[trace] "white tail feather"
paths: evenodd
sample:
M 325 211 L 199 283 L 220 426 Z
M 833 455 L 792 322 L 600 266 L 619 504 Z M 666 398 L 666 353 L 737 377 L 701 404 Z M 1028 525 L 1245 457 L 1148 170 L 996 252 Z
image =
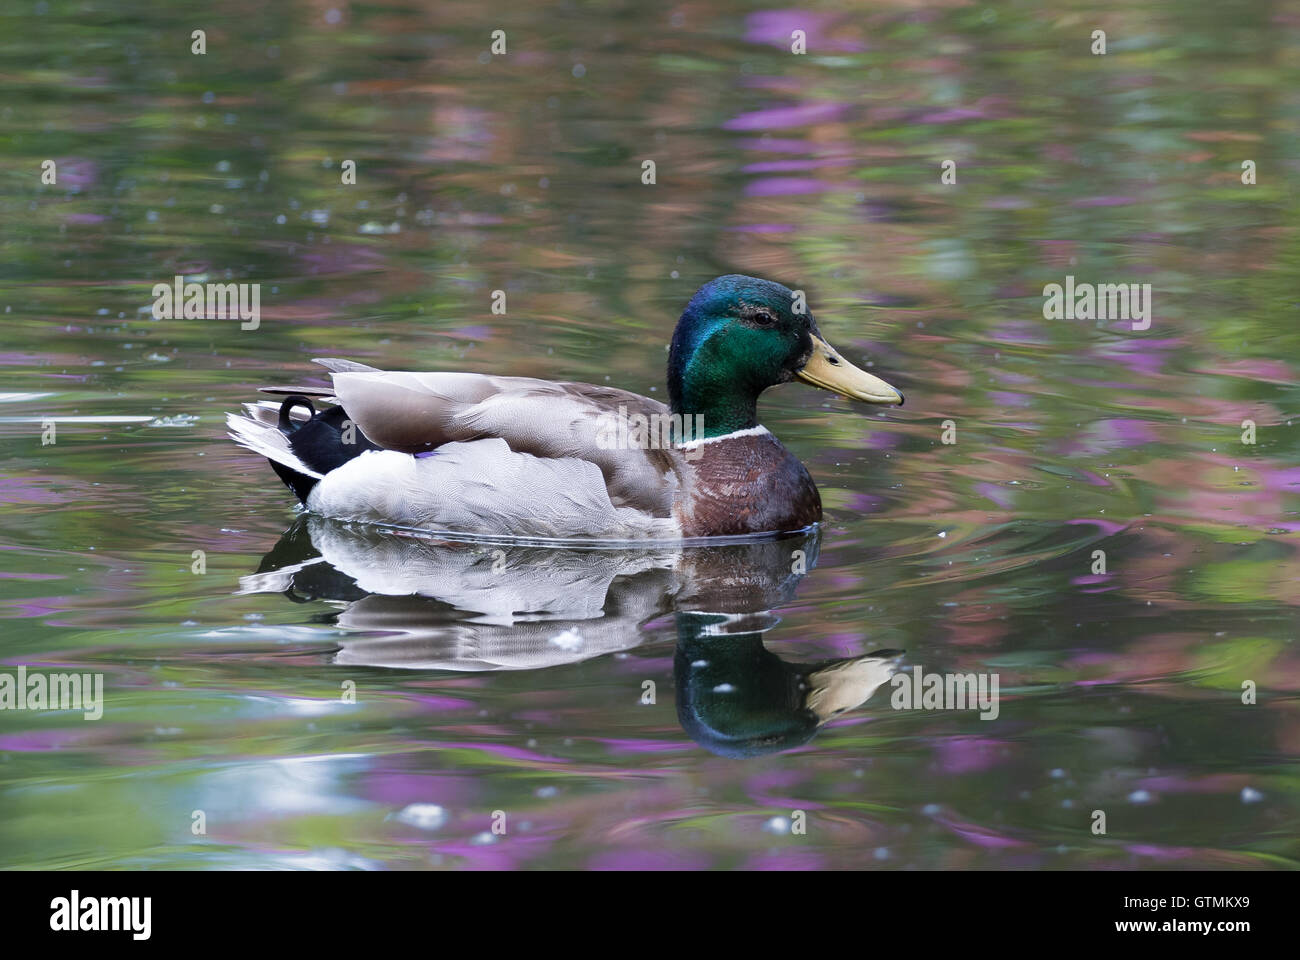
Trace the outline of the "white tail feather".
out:
M 313 362 L 325 367 L 333 372 L 381 372 L 377 368 L 357 361 L 335 358 L 314 358 Z
M 271 460 L 295 471 L 317 479 L 322 479 L 324 475 L 306 466 L 291 449 L 286 438 L 279 430 L 277 424 L 264 422 L 229 412 L 226 421 L 230 437 L 239 444 Z

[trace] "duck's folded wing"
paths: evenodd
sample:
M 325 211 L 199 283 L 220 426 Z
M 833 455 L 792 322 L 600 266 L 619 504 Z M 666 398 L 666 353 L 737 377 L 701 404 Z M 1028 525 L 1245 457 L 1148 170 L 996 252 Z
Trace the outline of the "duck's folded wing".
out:
M 611 500 L 617 506 L 631 506 L 662 517 L 671 513 L 677 458 L 658 427 L 667 425 L 668 408 L 660 402 L 626 391 L 587 384 L 453 372 L 395 372 L 333 367 L 334 392 L 350 418 L 371 441 L 387 449 L 410 453 L 424 453 L 451 442 L 500 437 L 514 451 L 546 458 L 579 458 L 596 464 L 604 475 Z M 651 442 L 634 441 L 638 414 L 650 426 Z

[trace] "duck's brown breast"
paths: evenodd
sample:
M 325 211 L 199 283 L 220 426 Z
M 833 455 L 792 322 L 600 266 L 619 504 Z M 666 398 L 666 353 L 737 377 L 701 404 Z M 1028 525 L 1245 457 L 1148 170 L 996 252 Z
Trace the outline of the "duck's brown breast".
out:
M 737 535 L 802 529 L 822 518 L 820 495 L 807 469 L 770 433 L 765 430 L 754 433 L 748 431 L 715 439 L 682 449 L 684 482 L 678 494 L 676 511 L 685 537 Z

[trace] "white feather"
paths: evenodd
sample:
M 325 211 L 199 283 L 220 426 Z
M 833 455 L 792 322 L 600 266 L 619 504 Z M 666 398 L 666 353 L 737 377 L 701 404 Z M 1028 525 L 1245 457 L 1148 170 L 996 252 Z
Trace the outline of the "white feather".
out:
M 293 452 L 286 438 L 275 424 L 228 412 L 226 421 L 230 437 L 241 445 L 267 458 L 308 476 L 319 479 L 324 475 L 306 466 Z
M 612 505 L 602 471 L 592 462 L 574 457 L 542 458 L 513 450 L 500 437 L 444 444 L 430 457 L 417 457 L 392 451 L 367 451 L 334 470 L 314 487 L 306 503 L 310 510 L 333 518 L 403 525 L 430 530 L 512 537 L 631 539 L 681 537 L 681 526 L 674 518 L 654 518 L 637 509 Z

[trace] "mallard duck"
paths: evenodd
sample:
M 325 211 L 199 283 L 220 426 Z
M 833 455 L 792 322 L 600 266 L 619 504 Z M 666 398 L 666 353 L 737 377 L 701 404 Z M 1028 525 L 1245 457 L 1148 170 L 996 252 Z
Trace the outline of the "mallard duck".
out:
M 612 540 L 728 536 L 801 530 L 822 519 L 820 497 L 808 470 L 757 420 L 757 396 L 769 387 L 796 379 L 864 403 L 899 405 L 904 398 L 893 386 L 846 361 L 823 337 L 800 295 L 779 283 L 730 274 L 705 283 L 688 302 L 672 337 L 668 367 L 669 405 L 621 389 L 587 384 L 457 372 L 387 372 L 348 360 L 318 359 L 332 374 L 333 389 L 294 387 L 263 388 L 286 399 L 245 405 L 245 415 L 228 415 L 229 434 L 240 444 L 264 456 L 309 511 L 334 518 L 481 536 Z M 313 400 L 338 403 L 317 410 Z

